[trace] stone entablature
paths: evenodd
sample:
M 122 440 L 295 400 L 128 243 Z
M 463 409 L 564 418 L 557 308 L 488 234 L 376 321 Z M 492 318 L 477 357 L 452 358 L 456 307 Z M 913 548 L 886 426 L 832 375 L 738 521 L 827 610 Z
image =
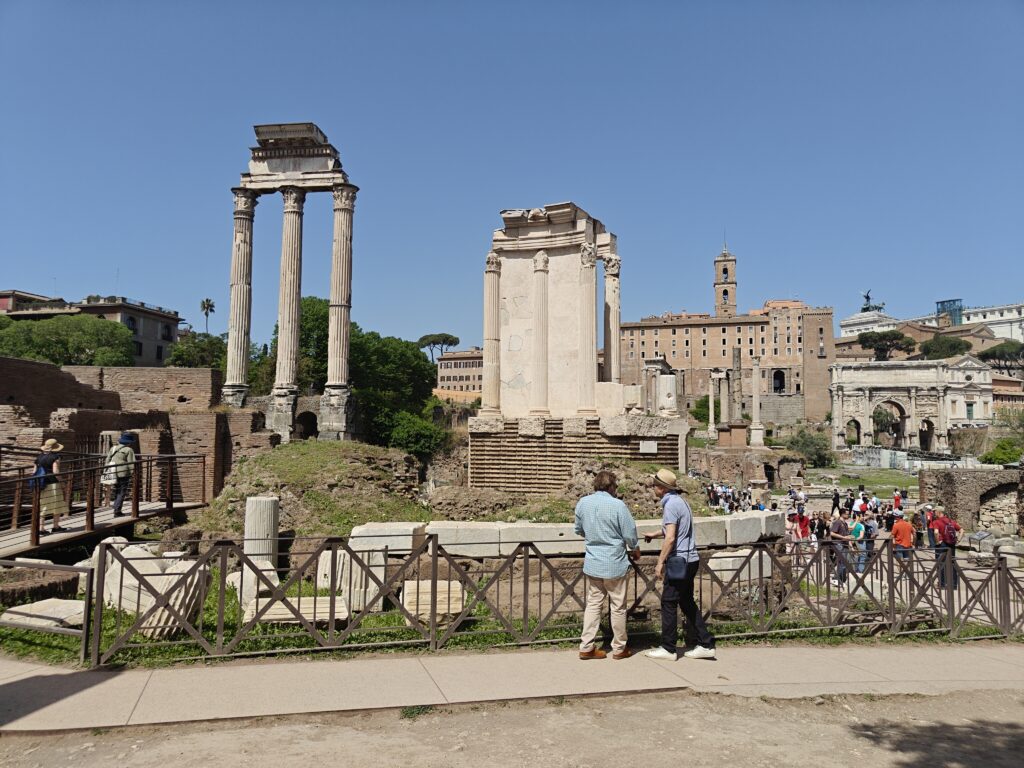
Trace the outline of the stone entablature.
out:
M 886 408 L 896 419 L 895 448 L 947 452 L 949 431 L 956 428 L 986 426 L 992 422 L 992 374 L 990 366 L 969 355 L 963 357 L 934 361 L 881 361 L 862 363 L 842 363 L 831 366 L 831 379 L 833 448 L 840 449 L 848 446 L 854 429 L 856 438 L 852 444 L 873 445 L 873 415 L 877 407 Z

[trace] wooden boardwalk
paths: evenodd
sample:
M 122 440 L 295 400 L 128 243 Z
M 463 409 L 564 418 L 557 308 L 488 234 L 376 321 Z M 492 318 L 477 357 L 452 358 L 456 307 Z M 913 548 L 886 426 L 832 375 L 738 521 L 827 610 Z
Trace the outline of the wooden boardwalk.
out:
M 97 507 L 94 512 L 94 528 L 92 532 L 86 531 L 86 515 L 84 511 L 62 516 L 60 525 L 68 530 L 63 533 L 45 535 L 40 538 L 38 546 L 32 547 L 30 540 L 30 529 L 27 525 L 14 530 L 7 530 L 0 532 L 0 559 L 9 559 L 17 556 L 30 555 L 58 545 L 67 544 L 99 534 L 115 533 L 118 529 L 142 520 L 168 514 L 167 504 L 162 501 L 140 501 L 138 518 L 129 517 L 130 501 L 125 503 L 126 516 L 114 518 L 112 506 Z M 206 505 L 198 502 L 175 502 L 173 510 L 195 509 Z M 46 530 L 50 528 L 50 521 L 46 520 Z

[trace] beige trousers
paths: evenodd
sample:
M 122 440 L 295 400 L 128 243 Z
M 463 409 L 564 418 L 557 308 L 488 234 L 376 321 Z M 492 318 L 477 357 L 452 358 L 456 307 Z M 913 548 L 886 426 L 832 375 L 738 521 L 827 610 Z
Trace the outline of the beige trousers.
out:
M 580 652 L 588 652 L 594 649 L 595 641 L 600 628 L 600 623 L 605 595 L 610 599 L 610 613 L 613 636 L 612 645 L 613 653 L 623 650 L 627 644 L 626 611 L 626 598 L 627 576 L 614 579 L 604 579 L 587 576 L 587 592 L 580 648 Z

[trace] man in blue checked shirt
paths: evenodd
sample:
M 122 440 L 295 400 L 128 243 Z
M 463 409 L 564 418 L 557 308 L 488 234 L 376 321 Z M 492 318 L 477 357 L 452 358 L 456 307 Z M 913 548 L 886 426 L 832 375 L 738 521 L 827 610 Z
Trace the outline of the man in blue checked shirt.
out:
M 629 658 L 633 652 L 627 647 L 626 602 L 627 573 L 630 561 L 639 558 L 638 538 L 635 522 L 626 504 L 616 497 L 617 483 L 614 473 L 602 470 L 594 477 L 594 493 L 582 498 L 575 508 L 575 533 L 585 538 L 584 574 L 587 578 L 587 594 L 579 656 L 583 660 L 606 658 L 606 652 L 595 646 L 605 595 L 610 599 L 611 626 L 613 634 L 612 658 L 618 660 Z

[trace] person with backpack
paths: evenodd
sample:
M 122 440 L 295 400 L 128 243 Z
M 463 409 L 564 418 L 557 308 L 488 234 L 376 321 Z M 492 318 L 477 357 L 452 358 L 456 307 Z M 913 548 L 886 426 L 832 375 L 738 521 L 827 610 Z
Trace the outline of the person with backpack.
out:
M 956 554 L 956 547 L 962 535 L 962 528 L 957 522 L 947 515 L 941 507 L 935 510 L 935 517 L 931 528 L 934 532 L 936 541 L 935 550 L 936 560 L 941 560 L 944 556 L 950 558 L 952 578 L 952 587 L 955 591 L 958 587 L 959 579 L 955 558 Z M 940 588 L 946 588 L 946 567 L 940 567 Z
M 122 510 L 123 504 L 128 492 L 136 459 L 133 447 L 135 443 L 135 437 L 132 433 L 126 432 L 120 436 L 117 444 L 111 447 L 105 458 L 101 484 L 109 489 L 110 496 L 113 501 L 113 517 L 125 516 Z
M 66 506 L 58 476 L 60 469 L 60 453 L 65 447 L 55 439 L 49 437 L 40 448 L 41 453 L 34 459 L 35 473 L 29 481 L 30 490 L 39 494 L 40 525 L 42 529 L 44 519 L 49 515 L 52 519 L 51 531 L 40 530 L 42 535 L 65 532 L 67 530 L 59 525 L 60 517 Z

